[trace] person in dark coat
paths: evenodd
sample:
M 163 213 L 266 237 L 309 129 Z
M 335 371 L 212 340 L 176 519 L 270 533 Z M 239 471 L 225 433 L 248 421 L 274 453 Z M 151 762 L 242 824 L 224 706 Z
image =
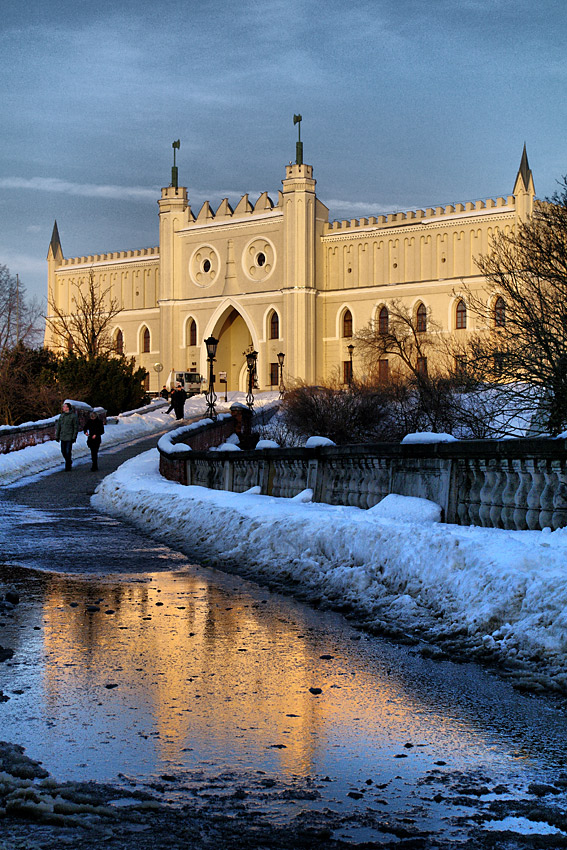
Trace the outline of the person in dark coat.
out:
M 165 384 L 160 392 L 160 396 L 166 400 L 169 400 L 169 396 L 170 396 L 169 392 Z
M 171 396 L 171 403 L 167 413 L 170 413 L 172 409 L 175 411 L 176 419 L 184 419 L 184 407 L 187 397 L 187 393 L 179 383 L 177 385 Z
M 91 471 L 98 471 L 98 452 L 100 447 L 102 434 L 104 433 L 104 424 L 93 409 L 89 415 L 84 432 L 87 436 L 87 445 L 90 449 L 92 462 Z
M 65 470 L 71 470 L 72 464 L 72 447 L 77 438 L 79 427 L 78 417 L 69 402 L 64 402 L 62 406 L 62 411 L 57 422 L 55 437 L 56 441 L 61 443 L 61 452 L 65 461 Z

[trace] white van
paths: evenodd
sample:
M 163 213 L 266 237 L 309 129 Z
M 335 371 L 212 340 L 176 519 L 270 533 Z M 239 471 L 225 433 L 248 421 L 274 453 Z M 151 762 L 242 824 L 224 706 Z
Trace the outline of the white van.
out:
M 192 396 L 202 392 L 202 384 L 203 380 L 201 375 L 197 372 L 179 371 L 172 371 L 169 376 L 166 386 L 170 390 L 174 389 L 177 384 L 180 384 L 185 390 L 188 396 Z

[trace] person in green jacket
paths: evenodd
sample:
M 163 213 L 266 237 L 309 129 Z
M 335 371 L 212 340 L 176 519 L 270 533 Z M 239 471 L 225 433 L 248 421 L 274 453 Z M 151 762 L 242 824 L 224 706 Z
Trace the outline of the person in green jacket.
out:
M 79 424 L 77 416 L 69 402 L 64 402 L 62 406 L 62 411 L 57 422 L 55 438 L 61 445 L 61 452 L 65 461 L 65 469 L 70 470 L 72 466 L 72 445 L 76 441 L 79 429 Z

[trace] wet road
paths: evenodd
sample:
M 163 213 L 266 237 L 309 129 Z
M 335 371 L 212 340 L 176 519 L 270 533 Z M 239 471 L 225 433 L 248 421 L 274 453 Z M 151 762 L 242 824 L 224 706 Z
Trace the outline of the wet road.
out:
M 0 664 L 0 688 L 10 699 L 0 706 L 1 738 L 19 742 L 54 775 L 74 780 L 97 779 L 152 789 L 172 803 L 189 798 L 197 806 L 216 804 L 246 806 L 280 823 L 300 817 L 331 828 L 334 838 L 351 842 L 417 838 L 434 835 L 455 845 L 485 846 L 490 825 L 556 831 L 565 811 L 567 723 L 563 706 L 545 698 L 519 694 L 493 674 L 476 666 L 422 658 L 418 650 L 360 634 L 338 614 L 318 611 L 239 578 L 189 563 L 182 555 L 91 509 L 89 499 L 97 481 L 126 459 L 156 442 L 156 438 L 100 455 L 100 473 L 90 473 L 88 464 L 28 481 L 24 487 L 0 489 L 1 585 L 13 584 L 23 597 L 14 613 L 0 617 L 0 644 L 15 649 L 13 660 Z

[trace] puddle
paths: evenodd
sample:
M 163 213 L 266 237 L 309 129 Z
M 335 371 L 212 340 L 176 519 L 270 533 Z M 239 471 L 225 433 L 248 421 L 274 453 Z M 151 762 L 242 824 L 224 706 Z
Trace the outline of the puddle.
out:
M 468 818 L 494 800 L 526 796 L 528 783 L 554 780 L 566 758 L 565 717 L 543 700 L 516 694 L 509 686 L 474 666 L 424 660 L 415 650 L 362 636 L 335 613 L 319 612 L 237 578 L 203 568 L 187 566 L 173 572 L 85 577 L 16 568 L 0 567 L 0 585 L 15 584 L 23 599 L 10 616 L 0 616 L 0 644 L 14 649 L 14 657 L 0 665 L 0 688 L 10 700 L 0 705 L 1 737 L 20 744 L 55 777 L 74 781 L 95 780 L 152 789 L 174 804 L 190 797 L 196 805 L 241 799 L 252 809 L 282 820 L 300 812 L 364 813 L 365 823 L 343 824 L 341 833 L 360 840 L 381 834 L 380 819 L 386 817 L 402 831 L 409 812 L 416 828 L 436 830 L 458 816 Z

